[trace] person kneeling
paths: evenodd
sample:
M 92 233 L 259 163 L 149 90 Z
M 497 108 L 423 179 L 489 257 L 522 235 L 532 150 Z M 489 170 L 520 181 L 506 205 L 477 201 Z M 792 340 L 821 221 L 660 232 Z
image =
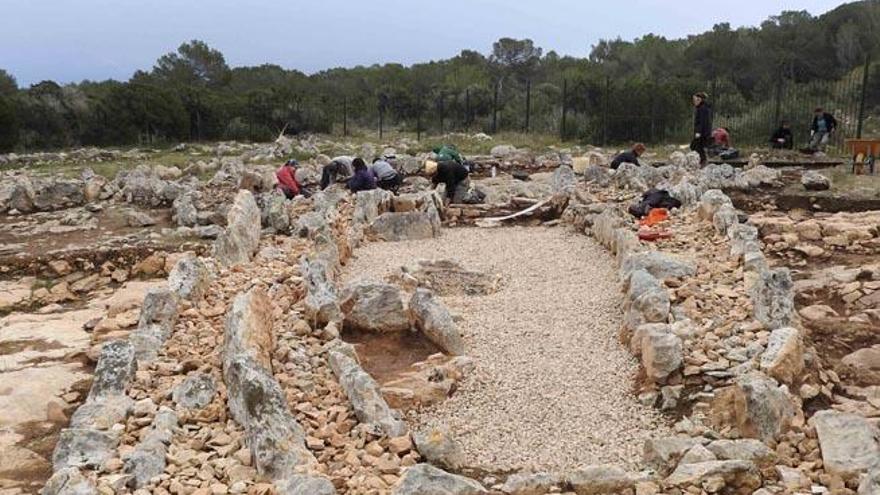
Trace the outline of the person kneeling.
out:
M 398 190 L 402 183 L 402 177 L 392 166 L 388 161 L 380 157 L 381 158 L 376 158 L 370 168 L 377 181 L 377 184 L 379 188 L 390 191 L 397 195 Z
M 296 170 L 298 167 L 298 161 L 294 159 L 290 159 L 276 171 L 276 177 L 278 181 L 276 188 L 282 191 L 287 199 L 291 199 L 300 194 L 309 197 L 309 192 L 300 184 L 296 178 Z
M 376 187 L 376 181 L 373 174 L 366 165 L 363 159 L 359 158 L 355 158 L 352 163 L 354 174 L 348 182 L 348 188 L 353 193 L 375 189 Z
M 610 164 L 610 168 L 616 170 L 623 163 L 629 163 L 640 166 L 638 159 L 645 151 L 646 149 L 645 145 L 641 143 L 635 143 L 629 151 L 622 152 L 615 157 Z

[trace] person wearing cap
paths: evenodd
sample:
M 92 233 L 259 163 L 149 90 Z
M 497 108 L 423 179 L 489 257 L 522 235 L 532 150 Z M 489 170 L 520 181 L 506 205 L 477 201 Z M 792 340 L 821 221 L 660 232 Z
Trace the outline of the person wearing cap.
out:
M 454 161 L 444 161 L 437 164 L 431 180 L 435 189 L 442 182 L 446 187 L 446 196 L 444 200 L 444 204 L 461 202 L 469 188 L 469 169 L 467 165 Z M 426 166 L 426 172 L 430 172 Z
M 372 172 L 366 165 L 363 159 L 359 158 L 355 158 L 352 163 L 353 169 L 353 174 L 348 183 L 349 190 L 353 193 L 375 189 L 376 187 L 376 179 Z
M 635 143 L 630 150 L 618 154 L 612 161 L 609 168 L 616 170 L 623 163 L 630 163 L 640 167 L 641 165 L 637 159 L 645 152 L 646 148 L 643 143 Z
M 837 126 L 837 122 L 832 114 L 824 111 L 820 106 L 814 109 L 814 116 L 811 125 L 811 132 L 810 149 L 814 151 L 824 150 L 824 149 Z
M 706 148 L 710 144 L 712 136 L 712 114 L 711 109 L 707 101 L 707 95 L 703 92 L 698 92 L 692 96 L 692 101 L 695 108 L 694 113 L 694 130 L 693 139 L 690 146 L 691 150 L 696 151 L 700 157 L 700 164 L 704 166 L 707 162 L 707 155 Z
M 334 158 L 326 165 L 322 167 L 321 190 L 325 189 L 334 183 L 341 182 L 345 182 L 353 175 L 352 166 L 353 158 L 349 156 L 339 156 Z
M 287 199 L 291 199 L 300 194 L 304 193 L 303 188 L 296 178 L 296 170 L 298 167 L 298 161 L 294 159 L 290 159 L 276 171 L 276 177 L 278 181 L 276 187 L 283 192 Z
M 384 157 L 379 157 L 374 160 L 370 169 L 377 181 L 377 186 L 382 189 L 391 191 L 396 194 L 402 182 L 402 177 Z

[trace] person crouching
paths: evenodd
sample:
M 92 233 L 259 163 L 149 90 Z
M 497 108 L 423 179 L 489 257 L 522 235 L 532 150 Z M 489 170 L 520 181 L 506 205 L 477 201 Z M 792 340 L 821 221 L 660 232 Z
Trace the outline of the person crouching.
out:
M 276 171 L 276 177 L 278 181 L 276 188 L 282 191 L 287 199 L 291 199 L 298 195 L 302 194 L 307 196 L 303 187 L 298 181 L 296 177 L 296 171 L 298 167 L 298 161 L 294 159 L 290 159 Z
M 393 167 L 388 161 L 381 157 L 374 160 L 370 168 L 377 181 L 377 186 L 382 189 L 390 191 L 397 195 L 398 190 L 402 183 L 402 176 Z
M 355 158 L 352 163 L 353 169 L 353 175 L 348 182 L 348 188 L 353 193 L 375 189 L 376 187 L 376 179 L 372 172 L 366 165 L 363 159 L 359 158 Z

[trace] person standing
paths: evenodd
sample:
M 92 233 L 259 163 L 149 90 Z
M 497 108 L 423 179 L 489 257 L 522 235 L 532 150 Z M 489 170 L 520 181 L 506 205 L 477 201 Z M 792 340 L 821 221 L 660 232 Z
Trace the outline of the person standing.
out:
M 837 126 L 837 122 L 832 114 L 824 111 L 820 106 L 814 109 L 814 116 L 811 125 L 811 132 L 810 149 L 814 151 L 824 151 L 825 148 Z
M 376 181 L 374 175 L 366 165 L 363 159 L 359 158 L 355 158 L 352 163 L 353 169 L 353 175 L 348 182 L 348 188 L 353 193 L 375 189 L 376 187 Z
M 694 128 L 693 139 L 690 146 L 691 150 L 695 151 L 699 154 L 701 167 L 707 163 L 707 155 L 706 148 L 710 144 L 712 137 L 712 114 L 711 109 L 707 101 L 707 95 L 703 92 L 698 92 L 692 96 L 692 100 L 694 107 Z
M 370 168 L 377 181 L 377 184 L 379 188 L 390 191 L 396 194 L 402 182 L 402 177 L 393 167 L 389 162 L 382 157 L 379 157 L 374 160 Z

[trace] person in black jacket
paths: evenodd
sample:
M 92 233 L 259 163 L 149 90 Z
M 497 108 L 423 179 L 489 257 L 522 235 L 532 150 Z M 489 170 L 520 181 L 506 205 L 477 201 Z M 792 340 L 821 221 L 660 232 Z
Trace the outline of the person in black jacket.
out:
M 436 171 L 433 175 L 432 180 L 433 187 L 435 188 L 441 183 L 445 184 L 446 188 L 446 197 L 443 204 L 456 203 L 461 202 L 469 187 L 469 170 L 467 165 L 450 160 L 441 162 L 437 166 Z
M 635 143 L 629 151 L 622 152 L 615 157 L 610 164 L 610 168 L 616 170 L 623 163 L 630 163 L 639 166 L 641 165 L 637 159 L 645 152 L 646 148 L 644 144 L 640 143 Z
M 814 151 L 824 150 L 824 148 L 830 139 L 832 134 L 836 128 L 837 122 L 833 115 L 824 111 L 821 107 L 817 107 L 814 111 L 814 117 L 811 124 L 811 132 L 810 149 Z
M 707 162 L 707 157 L 706 148 L 710 143 L 712 131 L 712 114 L 711 109 L 707 101 L 707 95 L 703 92 L 698 92 L 691 97 L 695 108 L 694 115 L 694 136 L 690 146 L 691 150 L 696 151 L 700 157 L 700 164 L 704 166 Z
M 770 144 L 773 149 L 793 149 L 793 134 L 788 121 L 782 120 L 780 126 L 772 135 L 770 139 Z

